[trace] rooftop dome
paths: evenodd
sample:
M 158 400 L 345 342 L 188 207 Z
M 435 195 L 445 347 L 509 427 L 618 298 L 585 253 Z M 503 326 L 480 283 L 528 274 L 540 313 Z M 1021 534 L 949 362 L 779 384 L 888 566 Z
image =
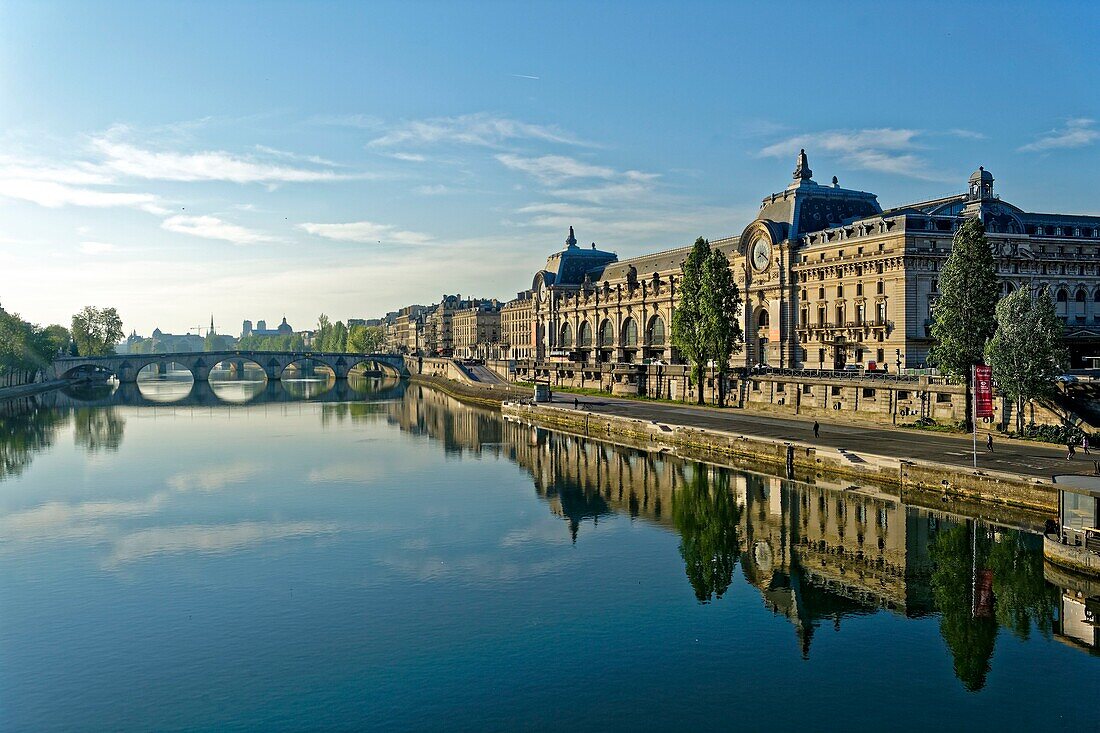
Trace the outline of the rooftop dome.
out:
M 974 183 L 983 182 L 992 183 L 994 179 L 992 174 L 981 166 L 980 165 L 979 169 L 972 174 L 969 179 L 969 183 Z

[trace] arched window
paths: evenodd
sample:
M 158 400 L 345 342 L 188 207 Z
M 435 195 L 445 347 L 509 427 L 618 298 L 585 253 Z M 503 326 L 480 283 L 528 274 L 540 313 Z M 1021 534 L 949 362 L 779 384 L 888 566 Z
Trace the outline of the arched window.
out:
M 769 326 L 770 322 L 770 313 L 766 310 L 761 310 L 758 319 L 758 327 L 765 328 Z
M 1065 288 L 1061 288 L 1057 291 L 1056 298 L 1056 314 L 1064 319 L 1068 317 L 1068 292 Z
M 638 330 L 636 322 L 633 318 L 628 317 L 623 323 L 621 328 L 622 344 L 625 347 L 636 347 L 638 344 Z
M 614 346 L 614 340 L 613 327 L 610 321 L 605 319 L 600 326 L 599 339 L 599 345 L 606 348 Z
M 563 348 L 571 348 L 573 345 L 573 334 L 572 329 L 569 323 L 565 323 L 562 327 L 560 337 L 560 346 Z
M 1095 293 L 1094 296 L 1094 302 L 1096 303 L 1100 303 L 1100 288 L 1098 288 Z
M 1087 292 L 1082 288 L 1077 290 L 1075 297 L 1075 316 L 1080 320 L 1084 320 L 1085 316 L 1087 299 Z
M 665 334 L 665 324 L 661 316 L 655 315 L 650 320 L 648 329 L 647 340 L 648 345 L 653 346 L 664 346 L 666 337 Z
M 578 331 L 578 346 L 582 348 L 590 348 L 592 345 L 592 331 L 587 321 L 585 321 L 580 324 Z

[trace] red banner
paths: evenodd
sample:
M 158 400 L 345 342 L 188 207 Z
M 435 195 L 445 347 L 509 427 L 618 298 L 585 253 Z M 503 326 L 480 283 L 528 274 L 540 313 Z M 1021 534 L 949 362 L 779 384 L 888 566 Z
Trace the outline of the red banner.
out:
M 974 395 L 977 418 L 992 418 L 994 414 L 992 380 L 992 371 L 990 366 L 976 366 L 974 372 Z

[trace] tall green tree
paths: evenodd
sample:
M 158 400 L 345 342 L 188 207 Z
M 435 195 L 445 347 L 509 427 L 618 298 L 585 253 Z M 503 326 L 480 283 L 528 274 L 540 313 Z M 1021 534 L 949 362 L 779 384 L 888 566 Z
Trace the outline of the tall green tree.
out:
M 706 362 L 710 357 L 712 345 L 709 339 L 707 325 L 704 318 L 704 306 L 702 296 L 705 266 L 711 251 L 709 243 L 699 236 L 681 267 L 682 273 L 677 307 L 672 317 L 671 342 L 690 365 L 692 378 L 697 388 L 697 403 L 703 405 L 703 379 Z
M 124 338 L 121 319 L 114 308 L 97 308 L 88 305 L 72 318 L 72 336 L 76 343 L 80 356 L 101 356 L 113 354 L 115 345 Z
M 32 382 L 39 371 L 48 366 L 59 353 L 68 349 L 69 331 L 61 326 L 53 325 L 43 328 L 25 321 L 16 314 L 9 313 L 0 306 L 0 386 L 10 386 Z
M 383 335 L 381 327 L 356 325 L 352 326 L 349 330 L 346 348 L 348 352 L 357 353 L 378 353 L 381 349 Z
M 333 353 L 342 353 L 346 352 L 348 331 L 345 325 L 342 321 L 338 321 L 333 325 L 326 351 Z
M 980 218 L 971 218 L 962 224 L 954 237 L 951 252 L 939 275 L 940 297 L 937 302 L 931 333 L 934 342 L 928 359 L 939 369 L 950 376 L 966 379 L 968 397 L 972 389 L 971 367 L 983 362 L 986 344 L 995 330 L 995 311 L 999 291 L 993 254 Z
M 1044 288 L 1034 298 L 1028 288 L 1020 288 L 999 301 L 996 307 L 996 331 L 986 347 L 986 358 L 998 387 L 1015 404 L 1016 429 L 1019 433 L 1023 428 L 1024 406 L 1028 400 L 1040 399 L 1049 395 L 1055 390 L 1055 377 L 1062 372 L 1068 359 L 1068 354 L 1063 344 L 1063 322 L 1057 315 L 1054 301 L 1048 289 Z
M 725 378 L 732 355 L 741 351 L 743 347 L 743 333 L 739 323 L 742 306 L 741 295 L 726 255 L 714 248 L 704 261 L 700 297 L 700 309 L 710 353 L 715 362 L 719 389 L 718 406 L 725 406 Z

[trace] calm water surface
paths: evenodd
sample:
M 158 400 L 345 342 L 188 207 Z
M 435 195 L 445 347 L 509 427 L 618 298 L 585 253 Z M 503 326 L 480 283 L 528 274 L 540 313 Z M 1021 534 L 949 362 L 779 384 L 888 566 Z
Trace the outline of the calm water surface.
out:
M 802 485 L 760 475 L 728 471 L 532 429 L 422 389 L 369 378 L 334 384 L 323 376 L 268 385 L 259 377 L 197 386 L 172 375 L 134 387 L 47 396 L 35 412 L 8 406 L 0 418 L 0 728 L 7 730 L 308 729 L 688 729 L 702 727 L 785 730 L 1014 730 L 1048 728 L 1097 730 L 1100 689 L 1096 586 L 1045 567 L 1031 522 L 1002 517 L 997 523 L 902 504 L 889 495 L 856 487 Z

